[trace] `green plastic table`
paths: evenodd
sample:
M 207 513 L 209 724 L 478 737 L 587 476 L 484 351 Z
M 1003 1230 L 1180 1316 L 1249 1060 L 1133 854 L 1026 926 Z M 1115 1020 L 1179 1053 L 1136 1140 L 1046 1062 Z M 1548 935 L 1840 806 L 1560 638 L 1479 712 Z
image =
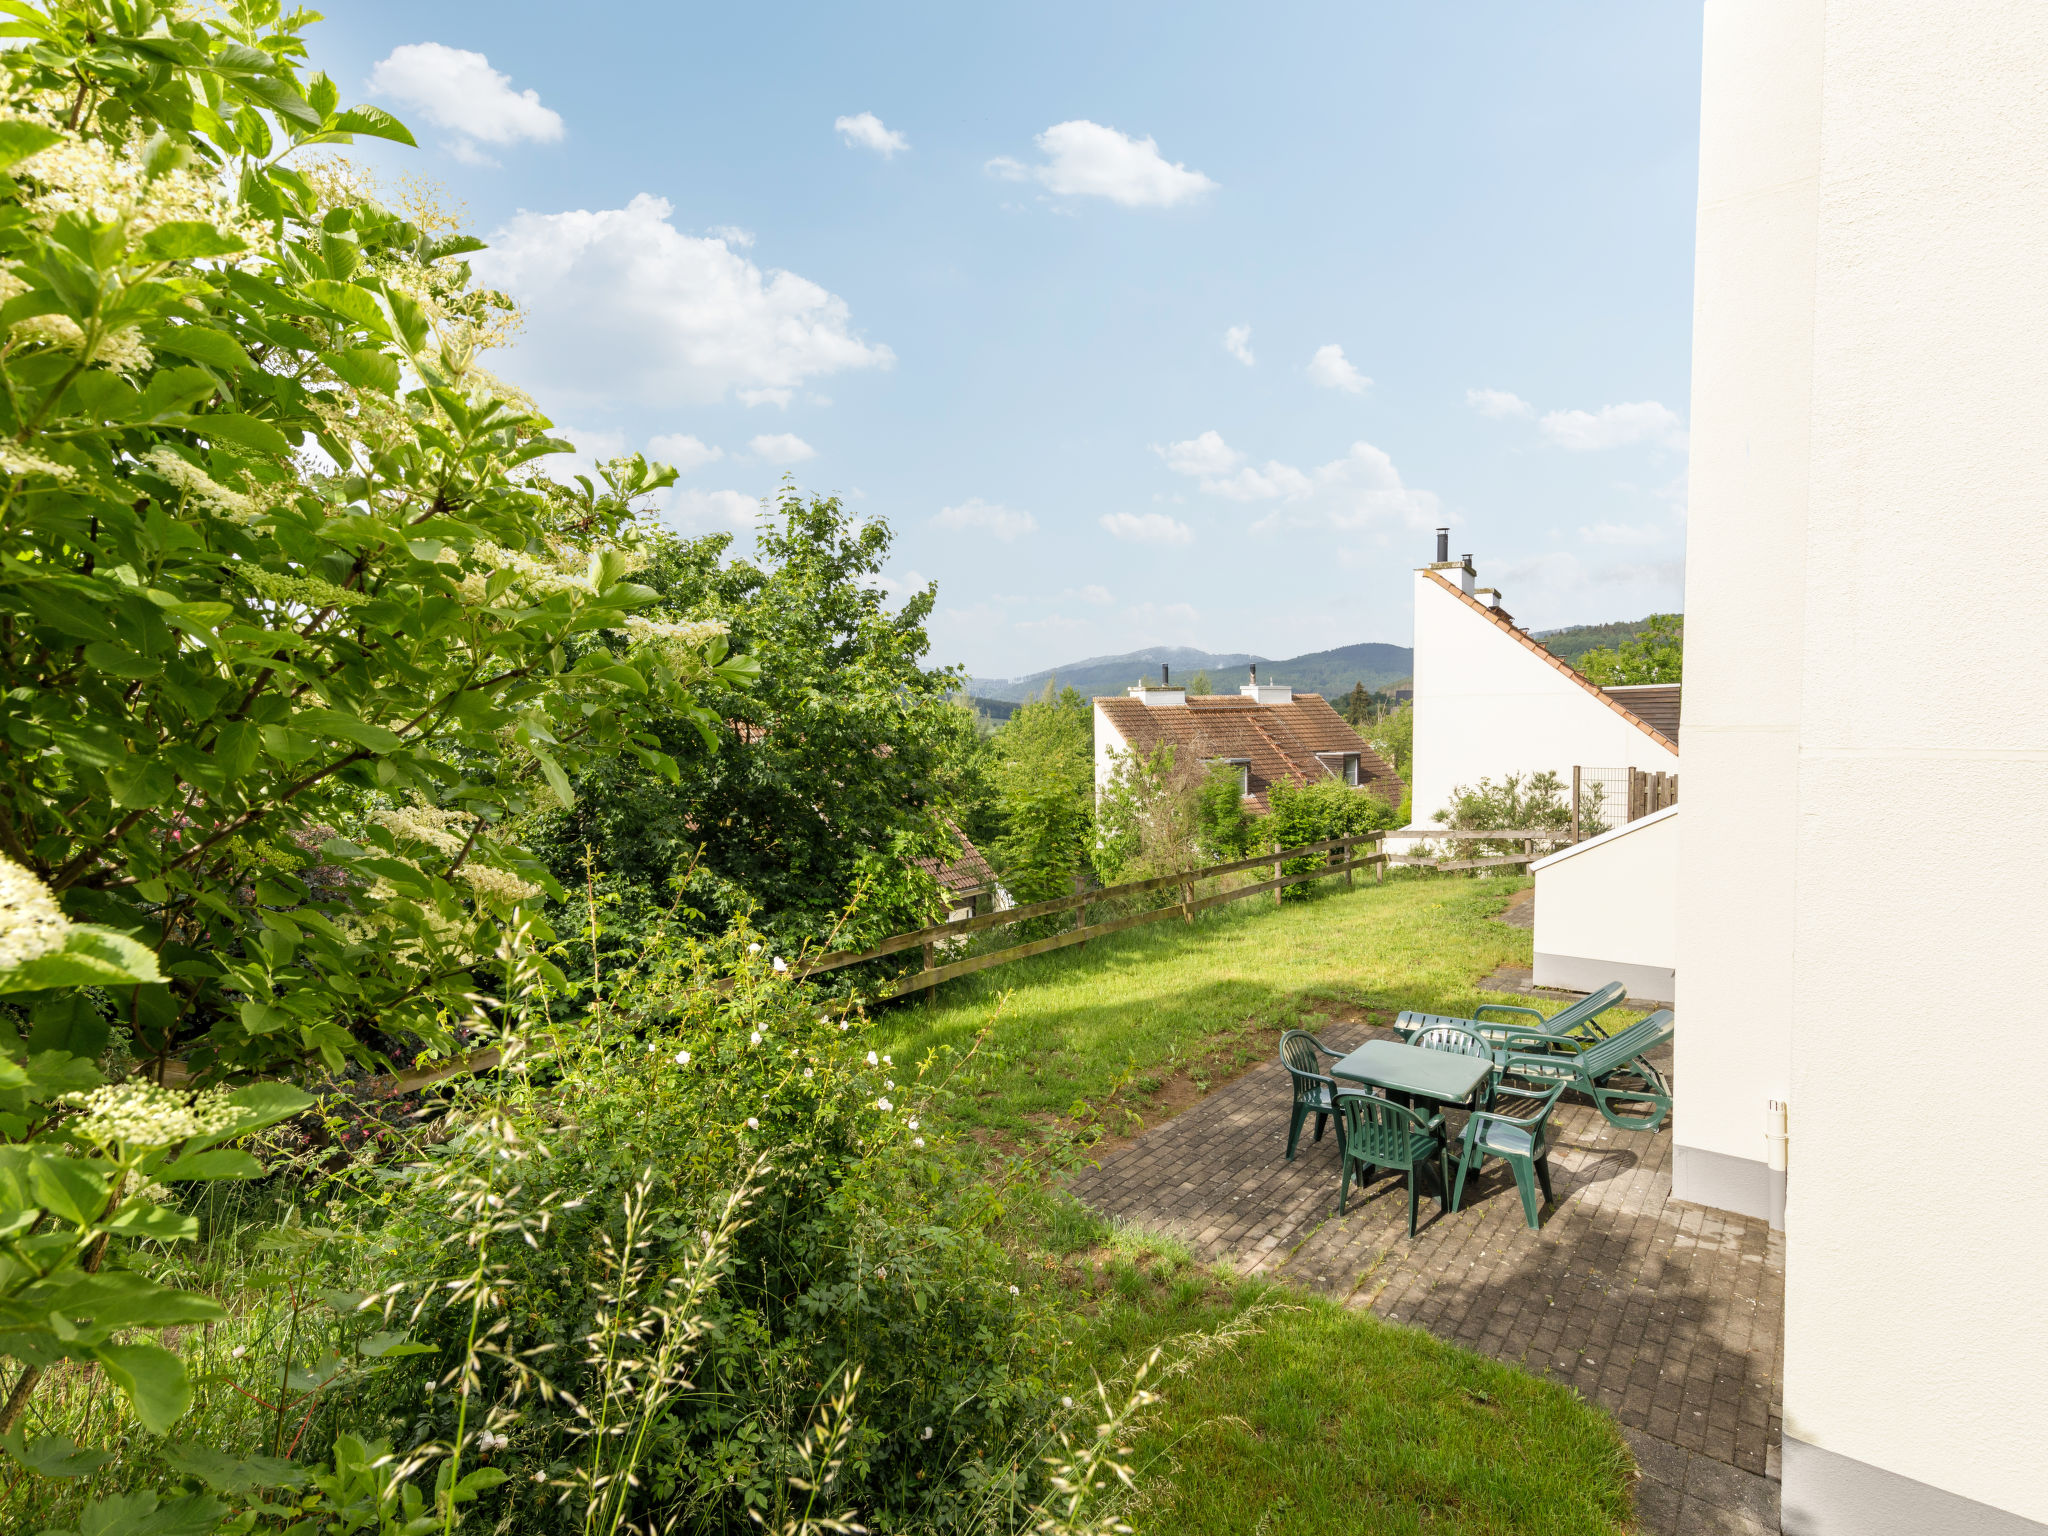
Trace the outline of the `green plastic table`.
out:
M 1357 1081 L 1398 1093 L 1451 1105 L 1467 1104 L 1495 1066 L 1491 1059 L 1417 1047 L 1386 1040 L 1372 1040 L 1340 1059 L 1329 1069 L 1332 1077 Z

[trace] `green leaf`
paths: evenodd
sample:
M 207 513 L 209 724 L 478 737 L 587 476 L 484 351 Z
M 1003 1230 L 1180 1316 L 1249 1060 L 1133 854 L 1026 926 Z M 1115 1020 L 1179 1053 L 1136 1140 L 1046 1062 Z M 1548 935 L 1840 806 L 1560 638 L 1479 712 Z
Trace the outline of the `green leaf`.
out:
M 152 953 L 134 940 L 108 929 L 75 923 L 67 932 L 64 950 L 47 954 L 0 973 L 0 994 L 54 987 L 114 986 L 163 982 Z
M 285 81 L 265 75 L 253 74 L 233 80 L 235 87 L 300 127 L 315 130 L 321 127 L 321 117 L 302 96 Z
M 146 1238 L 158 1241 L 197 1240 L 199 1229 L 197 1218 L 171 1210 L 139 1198 L 130 1198 L 105 1225 L 107 1230 L 124 1237 Z
M 396 337 L 410 354 L 417 354 L 425 350 L 429 338 L 430 326 L 424 309 L 417 299 L 397 288 L 388 288 L 385 295 L 386 305 L 391 317 Z
M 63 136 L 55 130 L 25 120 L 13 119 L 0 122 L 0 170 L 7 169 L 22 160 L 60 141 Z
M 263 1171 L 260 1163 L 247 1152 L 231 1149 L 217 1149 L 186 1154 L 156 1170 L 154 1175 L 161 1181 L 170 1182 L 212 1180 L 241 1180 L 259 1177 Z
M 399 119 L 374 106 L 356 106 L 335 115 L 326 125 L 332 131 L 360 134 L 389 140 L 417 148 L 415 138 Z
M 180 220 L 157 225 L 143 239 L 144 254 L 157 261 L 177 261 L 226 255 L 245 250 L 245 242 L 220 231 L 213 225 L 202 221 Z
M 115 806 L 134 809 L 148 808 L 160 804 L 172 794 L 176 787 L 176 779 L 169 767 L 155 759 L 131 758 L 108 771 L 107 778 Z
M 110 1496 L 94 1502 L 82 1512 L 77 1529 L 80 1536 L 208 1536 L 219 1529 L 228 1509 L 216 1499 L 204 1494 L 191 1495 L 164 1504 L 153 1491 Z
M 292 718 L 294 725 L 380 752 L 390 752 L 402 749 L 404 744 L 401 738 L 384 727 L 373 725 L 341 712 L 327 709 L 312 708 L 298 711 Z
M 240 1495 L 262 1488 L 298 1487 L 307 1483 L 313 1475 L 309 1469 L 288 1460 L 258 1455 L 243 1457 L 229 1455 L 208 1447 L 193 1444 L 168 1448 L 164 1457 L 171 1466 L 199 1479 L 218 1492 Z
M 276 427 L 267 422 L 239 413 L 220 412 L 200 415 L 180 413 L 159 417 L 160 424 L 193 430 L 217 443 L 227 443 L 278 456 L 290 454 L 292 445 Z
M 108 1027 L 84 997 L 74 993 L 63 997 L 60 1003 L 71 1005 L 62 1009 L 37 1007 L 28 1046 L 31 1054 L 21 1078 L 29 1093 L 38 1102 L 49 1102 L 69 1093 L 84 1093 L 100 1086 L 105 1081 L 94 1059 L 103 1048 Z M 91 1022 L 80 1024 L 78 1014 L 88 1014 Z M 81 1043 L 91 1047 L 86 1054 L 77 1053 Z
M 239 343 L 223 332 L 195 324 L 182 324 L 163 328 L 149 335 L 150 344 L 157 350 L 191 358 L 217 368 L 239 371 L 252 367 L 253 363 Z
M 108 1198 L 107 1180 L 86 1160 L 61 1156 L 36 1149 L 28 1168 L 29 1191 L 39 1204 L 54 1215 L 77 1226 L 91 1226 L 97 1223 Z
M 391 1331 L 371 1335 L 359 1341 L 356 1347 L 361 1355 L 373 1359 L 394 1359 L 417 1355 L 438 1353 L 433 1346 L 407 1340 L 402 1333 Z
M 358 388 L 368 389 L 388 395 L 395 394 L 401 381 L 401 368 L 398 359 L 378 349 L 362 347 L 320 352 L 320 360 L 342 381 Z
M 304 285 L 307 296 L 324 307 L 379 336 L 391 337 L 390 327 L 374 296 L 368 289 L 328 279 L 315 279 Z
M 506 1482 L 509 1475 L 498 1467 L 480 1467 L 463 1477 L 455 1487 L 454 1502 L 461 1503 L 471 1501 L 479 1494 Z
M 319 1103 L 314 1096 L 284 1083 L 268 1081 L 250 1084 L 235 1090 L 228 1097 L 228 1103 L 240 1111 L 235 1125 L 214 1135 L 189 1143 L 186 1156 L 193 1156 L 202 1148 L 241 1136 L 302 1113 Z
M 535 756 L 540 765 L 545 779 L 560 805 L 567 809 L 575 804 L 574 791 L 565 773 L 550 754 L 536 749 Z
M 189 1409 L 193 1393 L 182 1361 L 173 1352 L 153 1344 L 100 1345 L 94 1352 L 116 1386 L 130 1397 L 138 1419 L 153 1433 L 164 1434 Z
M 96 1450 L 82 1449 L 69 1439 L 61 1436 L 44 1436 L 25 1444 L 22 1430 L 16 1429 L 0 1437 L 0 1450 L 21 1466 L 43 1477 L 61 1479 L 87 1476 L 114 1460 L 113 1456 Z
M 85 661 L 98 671 L 125 678 L 145 678 L 155 676 L 163 670 L 163 658 L 153 656 L 144 656 L 116 644 L 105 642 L 93 642 L 85 647 Z
M 263 1036 L 288 1026 L 292 1021 L 291 1016 L 283 1010 L 260 1001 L 250 1000 L 240 1004 L 238 1016 L 245 1030 L 252 1036 Z

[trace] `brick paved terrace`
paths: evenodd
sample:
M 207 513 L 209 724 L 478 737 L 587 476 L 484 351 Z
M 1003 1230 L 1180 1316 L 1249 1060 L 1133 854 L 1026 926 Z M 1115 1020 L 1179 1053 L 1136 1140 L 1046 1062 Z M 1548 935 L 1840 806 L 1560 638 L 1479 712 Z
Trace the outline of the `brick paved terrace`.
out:
M 1289 1092 L 1285 1071 L 1274 1061 L 1256 1067 L 1074 1179 L 1074 1193 L 1102 1214 L 1185 1242 L 1199 1260 L 1319 1293 L 1562 1381 L 1610 1412 L 1629 1433 L 1645 1475 L 1638 1499 L 1646 1530 L 1662 1533 L 1774 1531 L 1781 1392 L 1782 1240 L 1762 1224 L 1671 1200 L 1671 1136 L 1613 1129 L 1587 1104 L 1567 1094 L 1554 1114 L 1551 1164 L 1557 1204 L 1545 1208 L 1542 1231 L 1528 1230 L 1508 1167 L 1496 1161 L 1466 1187 L 1463 1211 L 1444 1217 L 1425 1186 L 1418 1237 L 1408 1239 L 1403 1176 L 1383 1173 L 1338 1216 L 1340 1162 L 1333 1129 L 1315 1144 L 1309 1121 L 1295 1163 L 1284 1161 Z M 1345 1050 L 1387 1031 L 1336 1024 L 1318 1032 L 1325 1044 Z

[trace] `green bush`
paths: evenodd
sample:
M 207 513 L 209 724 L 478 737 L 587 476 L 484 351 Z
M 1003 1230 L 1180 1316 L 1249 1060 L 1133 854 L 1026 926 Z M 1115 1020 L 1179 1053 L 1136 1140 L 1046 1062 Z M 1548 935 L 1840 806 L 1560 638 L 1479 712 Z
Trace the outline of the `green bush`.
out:
M 1268 846 L 1281 849 L 1391 828 L 1401 824 L 1393 808 L 1373 792 L 1331 779 L 1307 786 L 1275 784 L 1269 792 L 1270 813 L 1260 829 Z M 1322 853 L 1286 860 L 1282 873 L 1297 874 L 1329 866 L 1332 855 Z M 1295 886 L 1284 889 L 1282 900 L 1304 900 L 1310 895 L 1310 886 Z

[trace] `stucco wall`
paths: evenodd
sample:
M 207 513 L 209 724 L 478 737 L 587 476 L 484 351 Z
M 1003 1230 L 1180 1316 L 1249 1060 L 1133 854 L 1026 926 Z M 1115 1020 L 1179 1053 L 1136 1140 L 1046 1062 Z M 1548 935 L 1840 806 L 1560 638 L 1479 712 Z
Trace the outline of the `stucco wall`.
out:
M 1789 1089 L 1784 1499 L 1787 1532 L 1879 1536 L 1910 1530 L 2048 1529 L 2048 1179 L 2015 1140 L 2012 1097 L 2031 1090 L 2048 1029 L 2028 1003 L 2048 910 L 2048 640 L 2035 579 L 2048 565 L 2048 9 L 2032 0 L 1708 1 L 1689 568 L 1678 1138 L 1737 1135 L 1781 1074 Z M 1790 1027 L 1742 1018 L 1732 999 L 1746 981 L 1772 996 L 1788 974 L 1777 911 L 1789 916 Z M 1722 715 L 1722 735 L 1750 734 L 1751 768 L 1713 758 L 1711 715 L 1748 689 L 1757 708 Z M 1801 336 L 1810 347 L 1803 519 L 1795 419 Z M 1790 804 L 1755 805 L 1755 792 L 1782 785 L 1786 710 L 1798 721 Z M 1736 828 L 1744 794 L 1756 823 L 1739 860 L 1708 845 Z M 1792 147 L 1818 142 L 1817 177 L 1801 173 Z M 1811 187 L 1810 241 L 1800 236 L 1800 187 Z M 1711 613 L 1755 627 L 1737 645 Z M 1909 1515 L 1896 1478 L 1927 1491 Z
M 1414 631 L 1414 748 L 1411 825 L 1426 825 L 1450 800 L 1454 787 L 1475 785 L 1480 778 L 1552 769 L 1568 782 L 1573 764 L 1676 772 L 1678 759 L 1640 729 L 1444 588 L 1424 570 L 1415 576 Z
M 1706 9 L 1697 250 L 1686 594 L 1686 669 L 1681 728 L 1686 761 L 1679 906 L 1676 1078 L 1685 1085 L 1674 1108 L 1674 1191 L 1681 1199 L 1766 1215 L 1765 1104 L 1787 1095 L 1793 1006 L 1793 871 L 1805 564 L 1814 270 L 1820 149 L 1821 0 L 1718 0 Z
M 1535 863 L 1534 985 L 1591 990 L 1611 980 L 1622 980 L 1633 997 L 1668 1001 L 1677 958 L 1675 909 L 1680 831 L 1679 807 L 1673 806 Z
M 1098 706 L 1094 709 L 1093 722 L 1096 796 L 1099 800 L 1114 776 L 1118 757 L 1130 755 L 1126 740 Z

